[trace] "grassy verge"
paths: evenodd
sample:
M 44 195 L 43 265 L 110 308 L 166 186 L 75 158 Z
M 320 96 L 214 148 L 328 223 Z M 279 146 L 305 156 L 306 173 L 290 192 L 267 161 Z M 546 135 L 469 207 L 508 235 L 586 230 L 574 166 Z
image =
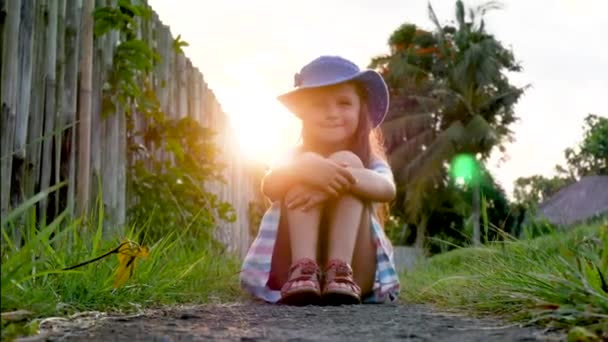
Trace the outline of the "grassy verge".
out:
M 464 248 L 435 256 L 420 264 L 411 272 L 402 274 L 403 298 L 409 301 L 430 303 L 440 306 L 461 309 L 482 314 L 497 314 L 514 319 L 545 324 L 558 324 L 564 326 L 608 326 L 608 287 L 605 283 L 608 278 L 608 226 L 604 223 L 578 227 L 568 232 L 558 232 L 531 240 L 512 241 L 479 248 Z
M 82 221 L 68 219 L 64 213 L 48 224 L 34 229 L 39 223 L 19 227 L 24 232 L 29 232 L 24 245 L 19 247 L 10 242 L 8 231 L 13 228 L 11 224 L 3 224 L 2 233 L 5 238 L 2 248 L 1 311 L 26 310 L 32 312 L 29 323 L 36 322 L 35 318 L 70 314 L 75 312 L 92 310 L 122 312 L 132 312 L 143 308 L 182 303 L 203 303 L 211 301 L 233 300 L 239 296 L 238 281 L 239 263 L 236 259 L 224 254 L 210 242 L 194 241 L 188 238 L 187 231 L 196 227 L 190 227 L 179 233 L 171 234 L 149 246 L 149 255 L 145 258 L 136 260 L 136 269 L 131 279 L 123 287 L 113 288 L 119 262 L 115 253 L 101 260 L 67 272 L 62 269 L 96 257 L 118 246 L 124 237 L 138 241 L 137 235 L 146 229 L 134 228 L 124 236 L 102 238 L 103 221 L 99 220 L 84 225 Z M 22 324 L 12 324 L 2 319 L 2 339 L 24 333 Z M 19 208 L 20 212 L 30 216 L 25 222 L 35 222 L 32 202 L 26 204 L 30 208 Z M 33 325 L 26 333 L 36 330 Z

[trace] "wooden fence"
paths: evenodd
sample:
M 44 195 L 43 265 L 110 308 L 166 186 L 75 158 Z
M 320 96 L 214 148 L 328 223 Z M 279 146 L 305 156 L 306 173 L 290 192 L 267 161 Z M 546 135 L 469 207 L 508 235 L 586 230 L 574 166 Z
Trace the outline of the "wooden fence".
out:
M 40 216 L 66 208 L 77 215 L 90 207 L 97 188 L 97 179 L 101 179 L 104 207 L 110 223 L 117 227 L 125 222 L 127 206 L 126 189 L 127 124 L 124 113 L 101 117 L 102 89 L 112 67 L 113 55 L 119 41 L 119 33 L 114 31 L 99 37 L 93 36 L 93 20 L 91 14 L 95 7 L 115 5 L 117 0 L 0 0 L 0 36 L 2 40 L 1 75 L 1 208 L 3 219 L 9 210 L 34 194 L 62 181 L 67 181 L 65 203 L 50 197 L 40 203 Z M 161 60 L 153 72 L 158 98 L 163 111 L 170 118 L 192 117 L 205 126 L 217 131 L 216 142 L 222 152 L 221 161 L 227 165 L 224 175 L 228 185 L 217 183 L 208 184 L 208 188 L 222 200 L 231 203 L 236 210 L 237 220 L 233 223 L 220 223 L 216 235 L 230 250 L 242 256 L 251 240 L 249 211 L 252 202 L 259 201 L 258 178 L 238 155 L 236 139 L 228 119 L 202 75 L 189 59 L 173 47 L 174 39 L 168 26 L 163 25 L 155 12 L 151 19 L 139 23 L 137 35 L 160 54 Z

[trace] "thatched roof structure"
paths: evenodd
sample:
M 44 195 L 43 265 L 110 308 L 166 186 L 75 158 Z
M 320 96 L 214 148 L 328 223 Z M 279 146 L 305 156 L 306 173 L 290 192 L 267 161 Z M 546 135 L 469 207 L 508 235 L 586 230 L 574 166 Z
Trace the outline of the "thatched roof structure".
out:
M 537 214 L 537 218 L 545 218 L 550 222 L 557 225 L 572 225 L 600 215 L 604 215 L 608 214 L 608 176 L 589 176 L 583 178 L 579 181 L 563 188 L 558 192 L 540 205 Z

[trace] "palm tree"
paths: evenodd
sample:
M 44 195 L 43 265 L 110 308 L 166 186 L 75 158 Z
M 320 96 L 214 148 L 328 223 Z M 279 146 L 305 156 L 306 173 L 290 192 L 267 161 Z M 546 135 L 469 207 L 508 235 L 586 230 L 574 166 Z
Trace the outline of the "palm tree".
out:
M 389 156 L 397 182 L 405 192 L 404 206 L 409 220 L 418 223 L 417 245 L 422 246 L 428 212 L 433 210 L 433 190 L 446 185 L 447 164 L 455 155 L 467 153 L 484 161 L 496 145 L 503 152 L 505 142 L 512 140 L 512 131 L 508 128 L 517 119 L 512 108 L 525 89 L 510 85 L 504 71 L 521 71 L 510 51 L 485 30 L 483 15 L 489 10 L 499 8 L 498 2 L 490 2 L 480 6 L 477 10 L 470 10 L 466 19 L 463 1 L 457 0 L 456 5 L 456 26 L 441 26 L 430 3 L 428 8 L 430 17 L 435 25 L 435 32 L 422 31 L 412 24 L 404 24 L 391 35 L 389 42 L 392 53 L 372 59 L 371 66 L 383 73 L 391 91 L 392 103 L 390 112 L 382 127 Z

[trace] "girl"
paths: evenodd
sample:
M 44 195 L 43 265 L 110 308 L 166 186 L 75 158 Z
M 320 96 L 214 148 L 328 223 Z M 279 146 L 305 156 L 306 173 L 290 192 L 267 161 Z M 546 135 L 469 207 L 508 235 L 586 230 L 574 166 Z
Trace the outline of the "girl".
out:
M 295 75 L 295 89 L 277 98 L 302 121 L 302 143 L 264 177 L 261 191 L 274 203 L 263 217 L 259 232 L 244 261 L 241 274 L 241 285 L 250 293 L 268 302 L 295 305 L 320 304 L 340 305 L 364 302 L 377 303 L 396 300 L 400 288 L 392 257 L 392 247 L 376 214 L 381 204 L 393 200 L 396 191 L 393 177 L 375 133 L 387 112 L 389 99 L 387 87 L 382 77 L 373 70 L 360 71 L 355 64 L 340 57 L 322 56 L 303 67 L 300 73 Z

